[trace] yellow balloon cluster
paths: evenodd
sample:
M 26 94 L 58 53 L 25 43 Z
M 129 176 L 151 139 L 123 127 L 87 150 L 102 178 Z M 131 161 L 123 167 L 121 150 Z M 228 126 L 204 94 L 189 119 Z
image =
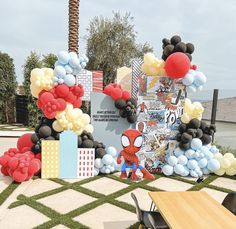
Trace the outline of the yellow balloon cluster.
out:
M 220 163 L 220 169 L 216 171 L 215 172 L 216 175 L 221 176 L 225 174 L 225 173 L 230 176 L 232 176 L 236 175 L 236 159 L 232 153 L 227 153 L 223 155 L 220 153 L 216 153 L 214 156 L 214 158 L 218 160 Z
M 195 118 L 199 120 L 203 119 L 202 118 L 202 114 L 204 110 L 204 109 L 201 103 L 199 102 L 194 102 L 192 103 L 190 99 L 186 98 L 184 104 L 184 111 L 182 116 L 181 117 L 181 121 L 186 124 L 192 119 Z
M 67 103 L 67 106 L 65 110 L 60 112 L 57 112 L 56 119 L 53 123 L 53 125 L 52 126 L 55 131 L 60 132 L 64 130 L 72 130 L 75 132 L 79 135 L 81 135 L 81 134 L 84 130 L 90 133 L 94 132 L 93 131 L 93 127 L 90 123 L 90 116 L 87 114 L 83 113 L 81 109 L 77 108 L 73 108 L 73 105 L 69 103 Z
M 49 90 L 54 87 L 53 82 L 53 77 L 54 77 L 53 73 L 53 69 L 49 68 L 36 68 L 31 71 L 31 78 L 30 76 L 31 86 L 30 84 L 31 93 L 34 97 L 38 98 L 38 94 L 43 90 Z
M 141 67 L 142 72 L 146 75 L 155 76 L 166 76 L 165 70 L 164 67 L 165 63 L 164 61 L 157 58 L 155 56 L 153 53 L 146 53 L 144 56 L 144 62 Z

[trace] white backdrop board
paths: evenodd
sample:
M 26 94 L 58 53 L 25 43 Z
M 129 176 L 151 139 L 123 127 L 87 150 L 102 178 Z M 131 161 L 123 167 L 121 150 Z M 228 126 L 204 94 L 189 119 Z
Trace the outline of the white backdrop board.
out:
M 94 128 L 93 136 L 96 141 L 103 142 L 107 147 L 109 146 L 113 146 L 119 151 L 122 149 L 121 144 L 121 135 L 124 130 L 134 127 L 129 123 L 128 123 L 127 119 L 119 116 L 119 110 L 114 106 L 114 102 L 111 97 L 106 95 L 102 93 L 95 92 L 91 92 L 91 121 Z

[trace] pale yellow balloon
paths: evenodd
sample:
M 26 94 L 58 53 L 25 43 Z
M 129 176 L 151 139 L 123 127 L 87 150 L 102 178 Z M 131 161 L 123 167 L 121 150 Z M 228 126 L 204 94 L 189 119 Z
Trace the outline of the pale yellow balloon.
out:
M 186 104 L 185 102 L 184 107 L 184 112 L 188 113 L 190 115 L 193 113 L 194 109 L 193 105 L 191 104 L 186 103 L 188 104 Z
M 236 158 L 233 158 L 235 159 L 231 162 L 231 166 L 235 169 L 236 169 Z
M 219 159 L 223 158 L 223 155 L 222 154 L 218 152 L 219 153 L 215 153 L 214 156 L 215 159 Z
M 38 98 L 38 94 L 40 93 L 41 89 L 31 84 L 30 86 L 31 94 L 36 98 Z
M 89 124 L 90 122 L 90 116 L 87 114 L 82 114 L 81 117 L 82 122 L 85 124 Z
M 93 133 L 94 129 L 92 125 L 90 124 L 89 124 L 85 126 L 84 130 L 90 133 Z
M 223 176 L 225 172 L 225 169 L 221 168 L 213 173 L 215 173 L 215 174 L 219 176 Z
M 63 130 L 63 129 L 57 120 L 55 120 L 52 125 L 53 129 L 58 132 L 64 131 Z
M 234 155 L 231 153 L 226 153 L 225 155 L 224 153 L 224 158 L 226 158 L 231 161 L 234 159 Z
M 228 159 L 223 157 L 223 158 L 219 160 L 221 167 L 221 168 L 226 169 L 230 167 L 231 165 L 230 159 L 229 161 Z
M 226 169 L 226 174 L 230 176 L 232 176 L 236 175 L 236 169 L 232 167 L 230 167 Z
M 44 73 L 42 70 L 43 69 L 37 68 L 36 68 L 32 70 L 31 73 L 30 81 L 32 82 L 39 78 L 43 77 Z
M 186 113 L 184 113 L 181 117 L 181 121 L 186 124 L 189 123 L 190 119 L 189 115 Z
M 144 63 L 148 64 L 153 63 L 155 59 L 155 55 L 154 54 L 149 52 L 150 53 L 146 53 L 144 56 Z

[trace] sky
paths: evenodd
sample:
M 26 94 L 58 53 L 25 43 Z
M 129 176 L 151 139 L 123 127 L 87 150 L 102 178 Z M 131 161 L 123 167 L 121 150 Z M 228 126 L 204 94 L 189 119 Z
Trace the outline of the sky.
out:
M 118 11 L 122 14 L 130 12 L 134 19 L 135 29 L 137 33 L 137 41 L 140 43 L 148 42 L 154 48 L 154 52 L 156 56 L 161 58 L 162 48 L 162 39 L 177 34 L 181 36 L 184 42 L 192 42 L 195 46 L 195 50 L 192 63 L 197 65 L 199 70 L 205 73 L 208 79 L 205 90 L 211 90 L 215 88 L 226 90 L 230 93 L 236 95 L 236 25 L 236 0 L 230 0 L 225 1 L 219 0 L 143 0 L 80 0 L 79 37 L 80 53 L 86 53 L 86 29 L 91 19 L 95 16 L 102 15 L 106 17 L 111 17 L 113 11 Z M 57 53 L 61 50 L 67 50 L 68 36 L 68 0 L 0 0 L 0 50 L 9 54 L 14 60 L 18 83 L 23 81 L 22 66 L 26 58 L 29 54 L 33 50 L 40 54 Z

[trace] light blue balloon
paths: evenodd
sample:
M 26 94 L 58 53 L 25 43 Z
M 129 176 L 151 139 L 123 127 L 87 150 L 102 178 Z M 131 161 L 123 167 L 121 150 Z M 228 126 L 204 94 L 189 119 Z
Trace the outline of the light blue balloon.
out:
M 184 170 L 184 166 L 180 164 L 178 164 L 174 166 L 174 172 L 179 175 L 183 174 L 185 169 Z
M 187 168 L 188 169 L 185 168 L 183 173 L 180 175 L 185 177 L 189 175 L 189 169 Z
M 80 66 L 80 63 L 78 57 L 72 57 L 71 59 L 70 57 L 69 64 L 72 68 L 76 68 Z
M 101 158 L 96 158 L 94 163 L 95 167 L 99 169 L 103 167 L 104 165 L 104 163 L 103 163 Z
M 162 167 L 162 172 L 167 176 L 168 176 L 172 175 L 174 170 L 173 167 L 174 166 L 171 166 L 167 164 Z
M 75 74 L 75 75 L 81 72 L 82 68 L 80 65 L 78 66 L 77 67 L 73 69 L 73 74 Z
M 85 60 L 85 59 L 82 55 L 79 59 L 80 63 L 84 62 Z
M 170 156 L 167 160 L 169 165 L 174 166 L 178 163 L 178 159 L 174 156 Z
M 62 64 L 57 60 L 54 64 L 54 68 L 55 67 Z
M 208 162 L 207 167 L 209 171 L 214 172 L 220 169 L 220 164 L 218 160 L 214 159 L 210 159 Z
M 110 167 L 110 172 L 114 172 L 115 171 L 115 167 L 113 166 Z
M 195 151 L 192 149 L 187 149 L 189 150 L 185 151 L 185 156 L 189 159 L 195 158 L 194 157 Z
M 64 65 L 68 63 L 70 58 L 70 56 L 68 52 L 66 51 L 60 51 L 57 56 L 58 57 L 58 61 L 62 64 Z
M 186 88 L 187 93 L 191 93 L 189 94 L 194 93 L 198 90 L 197 89 L 196 86 L 193 84 L 191 85 L 186 87 Z
M 194 150 L 200 150 L 202 146 L 202 141 L 201 140 L 197 138 L 193 138 L 191 142 L 191 148 Z
M 205 168 L 206 167 L 208 162 L 206 158 L 203 158 L 199 160 L 198 163 L 199 167 L 201 168 Z
M 178 158 L 178 163 L 182 165 L 186 165 L 188 161 L 188 158 L 184 155 L 180 155 Z
M 98 170 L 95 166 L 94 171 L 94 176 L 97 176 L 99 173 L 99 168 Z
M 85 68 L 87 63 L 86 62 L 82 62 L 81 64 L 80 62 L 81 67 L 84 69 Z
M 73 73 L 73 69 L 69 66 L 71 65 L 69 65 L 68 64 L 64 66 L 65 69 L 67 74 L 72 74 Z
M 188 75 L 187 73 L 183 79 L 182 78 L 182 83 L 187 86 L 189 86 L 193 83 L 194 79 L 194 76 L 192 74 L 188 73 Z
M 187 163 L 188 168 L 193 170 L 198 167 L 198 162 L 196 160 L 190 159 Z
M 191 170 L 190 169 L 190 174 L 192 177 L 196 177 L 197 179 L 198 175 L 196 172 L 197 171 Z
M 107 149 L 107 153 L 111 155 L 112 157 L 116 157 L 117 153 L 117 151 L 115 147 L 111 146 L 110 145 Z
M 76 81 L 75 77 L 73 75 L 69 74 L 68 73 L 64 79 L 64 83 L 70 87 L 75 85 Z
M 100 172 L 102 173 L 106 173 L 105 172 L 106 169 L 104 165 L 101 169 L 100 167 Z
M 206 82 L 206 77 L 202 72 L 198 71 L 197 71 L 195 76 L 194 79 L 194 84 L 198 87 L 204 85 Z
M 219 152 L 218 148 L 214 145 L 212 145 L 210 149 L 210 151 L 214 154 Z
M 78 58 L 78 56 L 76 52 L 69 52 L 70 59 L 73 58 Z
M 55 67 L 54 70 L 54 76 L 58 77 L 59 78 L 64 78 L 66 74 L 66 71 L 64 67 L 59 65 Z
M 184 151 L 182 150 L 178 147 L 174 150 L 174 154 L 176 157 L 180 157 L 179 156 L 184 154 Z
M 209 172 L 208 168 L 203 168 L 202 170 L 204 175 L 206 175 L 210 174 L 210 170 Z
M 63 84 L 64 83 L 64 79 L 60 78 L 58 80 L 58 84 Z
M 213 155 L 214 156 L 212 152 L 208 151 L 207 151 L 205 155 L 205 159 L 206 157 L 209 161 L 212 157 L 213 159 Z
M 102 161 L 104 164 L 105 165 L 111 165 L 113 162 L 113 157 L 109 154 L 105 154 L 102 159 Z
M 195 169 L 195 171 L 199 177 L 203 176 L 203 172 L 201 170 L 197 170 L 197 172 Z

